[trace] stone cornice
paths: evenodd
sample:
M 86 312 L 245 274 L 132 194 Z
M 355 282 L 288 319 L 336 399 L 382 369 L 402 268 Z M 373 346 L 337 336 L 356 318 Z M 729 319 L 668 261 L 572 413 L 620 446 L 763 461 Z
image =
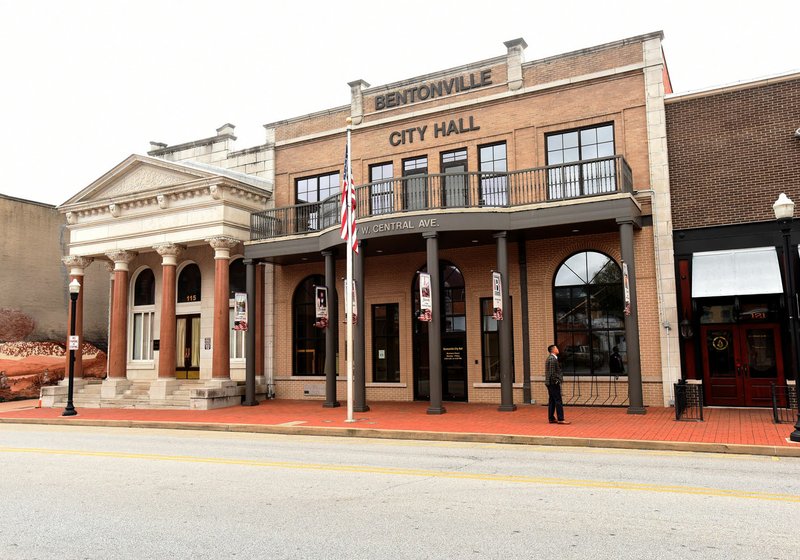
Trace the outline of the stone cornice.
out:
M 231 199 L 251 201 L 260 204 L 266 204 L 270 199 L 271 194 L 254 187 L 246 186 L 226 178 L 203 178 L 174 187 L 169 187 L 156 192 L 136 194 L 115 198 L 113 202 L 108 199 L 80 203 L 61 207 L 60 212 L 66 215 L 67 222 L 71 225 L 78 223 L 81 217 L 105 214 L 115 217 L 123 216 L 126 210 L 149 207 L 168 209 L 174 201 L 196 198 L 209 197 L 214 200 Z

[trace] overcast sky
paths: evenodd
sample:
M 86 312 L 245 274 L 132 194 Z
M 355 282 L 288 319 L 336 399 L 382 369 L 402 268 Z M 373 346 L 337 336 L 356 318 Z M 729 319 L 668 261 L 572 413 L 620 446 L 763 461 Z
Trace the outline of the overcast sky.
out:
M 523 37 L 529 45 L 524 55 L 528 61 L 654 31 L 665 32 L 664 49 L 675 92 L 683 92 L 800 70 L 800 0 L 763 0 L 759 2 L 615 1 L 459 0 L 346 1 L 166 0 L 0 0 L 0 142 L 0 194 L 60 205 L 132 153 L 146 154 L 151 140 L 172 145 L 215 135 L 218 127 L 228 122 L 236 125 L 237 150 L 264 142 L 264 124 L 350 103 L 349 80 L 362 79 L 375 86 L 506 54 L 503 41 Z

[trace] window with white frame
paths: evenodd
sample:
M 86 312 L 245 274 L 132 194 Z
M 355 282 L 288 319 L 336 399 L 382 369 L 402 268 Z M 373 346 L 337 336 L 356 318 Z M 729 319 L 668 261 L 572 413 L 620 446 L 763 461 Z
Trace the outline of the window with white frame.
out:
M 237 292 L 242 293 L 246 293 L 246 267 L 242 258 L 238 258 L 230 262 L 229 269 L 229 290 L 230 288 L 229 303 L 230 308 L 229 312 L 230 338 L 230 360 L 245 359 L 246 343 L 246 331 L 238 330 L 233 330 L 235 315 L 235 295 Z
M 130 344 L 132 361 L 153 361 L 153 329 L 155 309 L 155 279 L 152 269 L 146 268 L 137 275 L 134 284 L 132 314 L 131 339 Z

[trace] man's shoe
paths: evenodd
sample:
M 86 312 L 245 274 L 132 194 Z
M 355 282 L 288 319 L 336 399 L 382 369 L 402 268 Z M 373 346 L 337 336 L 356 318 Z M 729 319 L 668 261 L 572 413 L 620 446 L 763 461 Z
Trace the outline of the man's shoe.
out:
M 555 420 L 549 420 L 549 423 L 553 424 L 558 422 Z
M 560 420 L 556 422 L 559 424 L 571 424 L 571 422 L 570 421 Z

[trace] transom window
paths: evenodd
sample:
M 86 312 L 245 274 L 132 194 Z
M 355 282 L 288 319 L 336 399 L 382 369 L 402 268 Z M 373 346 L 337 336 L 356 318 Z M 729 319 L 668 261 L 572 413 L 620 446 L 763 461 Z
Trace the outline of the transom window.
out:
M 507 187 L 507 151 L 505 142 L 479 147 L 479 161 L 481 176 L 481 187 L 480 200 L 483 205 L 492 206 L 504 206 L 508 204 Z
M 553 292 L 555 316 L 556 343 L 561 353 L 559 357 L 565 374 L 580 375 L 610 374 L 609 358 L 616 348 L 622 358 L 623 364 L 627 362 L 624 323 L 624 300 L 621 269 L 614 260 L 604 254 L 594 251 L 586 251 L 571 256 L 562 263 L 555 275 Z
M 548 171 L 549 195 L 551 199 L 566 198 L 616 191 L 616 179 L 614 137 L 613 123 L 590 127 L 547 135 L 546 139 L 547 149 L 547 166 L 558 166 Z M 565 165 L 570 163 L 597 159 L 598 158 L 610 158 L 599 161 L 594 161 L 578 165 Z

